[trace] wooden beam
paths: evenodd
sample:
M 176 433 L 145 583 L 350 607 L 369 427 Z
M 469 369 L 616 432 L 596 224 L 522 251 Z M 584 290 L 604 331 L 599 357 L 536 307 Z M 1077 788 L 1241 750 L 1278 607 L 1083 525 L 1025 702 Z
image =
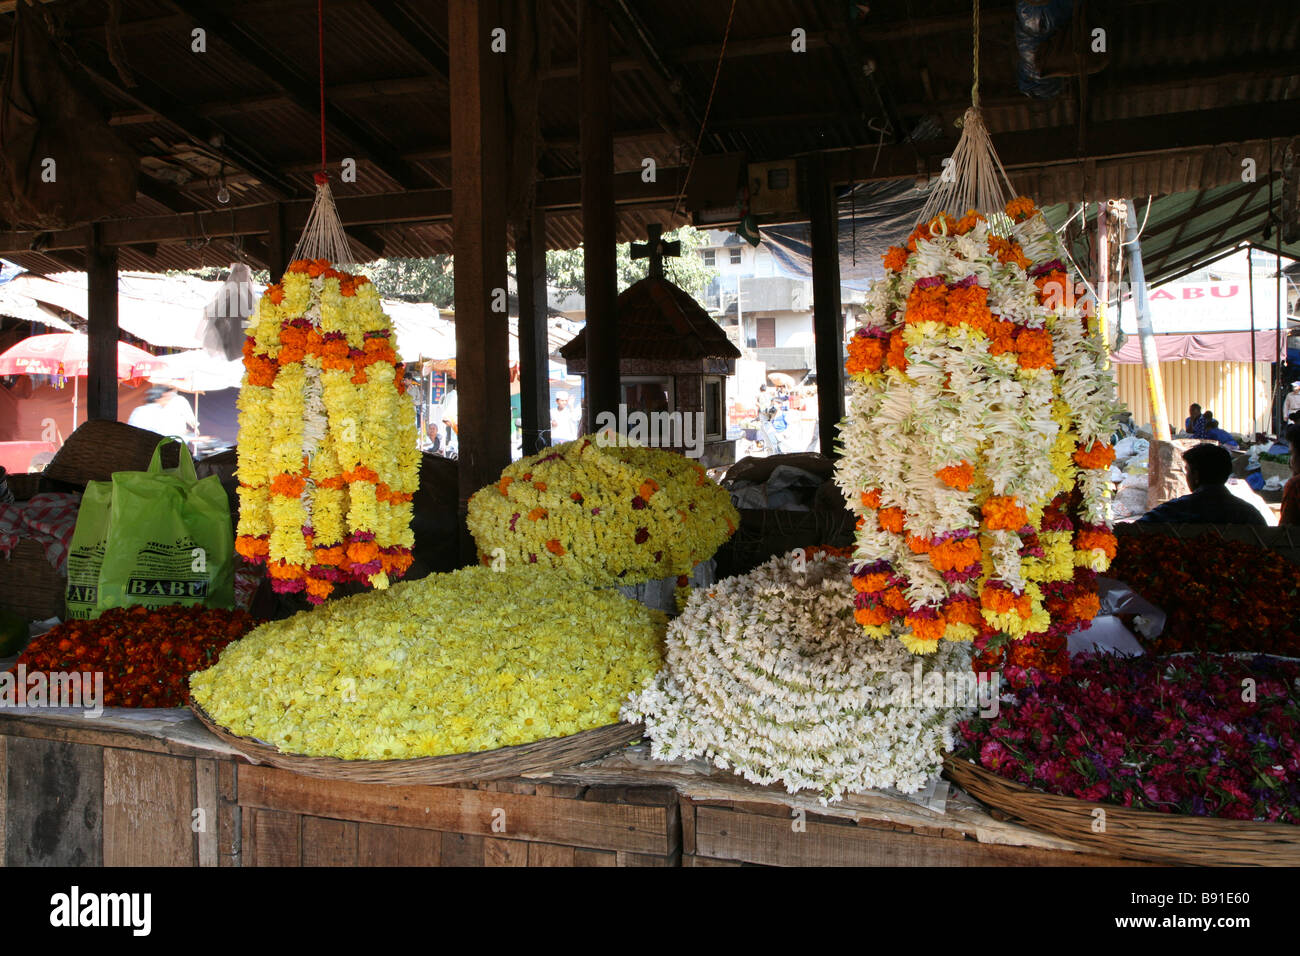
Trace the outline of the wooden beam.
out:
M 845 409 L 843 375 L 844 322 L 841 308 L 839 259 L 838 208 L 833 186 L 828 178 L 824 157 L 814 156 L 803 162 L 810 218 L 814 342 L 821 454 L 833 457 L 838 455 L 835 444 Z
M 524 455 L 531 455 L 547 444 L 546 435 L 549 431 L 549 354 L 547 284 L 545 255 L 546 243 L 544 210 L 535 207 L 532 215 L 521 230 L 515 244 L 516 277 L 519 307 L 518 326 L 520 377 L 522 447 Z
M 448 50 L 435 33 L 428 29 L 428 25 L 410 14 L 399 5 L 388 0 L 371 0 L 367 4 L 373 14 L 382 20 L 410 46 L 431 69 L 444 88 L 448 81 L 450 66 Z
M 495 302 L 505 303 L 506 278 L 505 57 L 491 50 L 491 31 L 501 23 L 500 0 L 449 0 L 448 7 L 451 94 L 453 247 L 456 266 L 455 298 L 458 407 L 460 515 L 466 514 L 469 496 L 497 479 L 509 460 L 508 310 L 494 311 Z M 475 561 L 475 544 L 465 530 L 461 542 L 463 560 Z
M 213 151 L 213 141 L 221 142 L 220 151 L 233 164 L 255 175 L 268 190 L 282 197 L 305 194 L 305 183 L 297 183 L 284 176 L 254 147 L 218 124 L 199 116 L 179 97 L 142 76 L 135 76 L 135 85 L 128 88 L 122 83 L 105 54 L 83 42 L 75 48 L 78 62 L 91 78 L 138 108 L 156 115 L 207 151 Z
M 628 0 L 614 0 L 607 7 L 612 21 L 641 68 L 641 74 L 669 115 L 663 121 L 679 141 L 693 146 L 703 123 L 703 111 L 685 87 L 682 69 L 664 56 L 653 28 Z M 715 149 L 723 148 L 715 136 L 710 136 Z
M 194 24 L 207 30 L 286 92 L 295 105 L 314 117 L 319 117 L 318 86 L 273 46 L 264 42 L 207 0 L 168 0 L 171 6 L 191 18 Z M 389 176 L 406 188 L 417 188 L 435 181 L 420 169 L 400 160 L 390 146 L 380 141 L 375 134 L 326 100 L 325 122 Z
M 87 252 L 88 310 L 88 344 L 87 419 L 117 420 L 117 359 L 119 327 L 118 308 L 118 250 L 101 242 L 98 237 L 98 228 L 91 226 Z
M 181 241 L 267 234 L 270 203 L 124 219 L 108 220 L 101 223 L 103 242 L 110 245 Z M 335 197 L 342 224 L 348 227 L 451 221 L 452 217 L 452 191 L 448 189 L 426 189 L 392 193 Z M 646 184 L 638 171 L 614 174 L 614 200 L 617 205 L 632 207 L 670 203 L 677 197 L 686 167 L 660 167 L 656 182 Z M 80 249 L 85 245 L 84 229 L 77 228 L 53 231 L 25 230 L 0 231 L 0 255 L 34 251 Z M 536 204 L 549 211 L 580 209 L 582 177 L 566 176 L 540 181 Z M 303 228 L 312 203 L 307 200 L 284 201 L 285 232 L 295 234 Z
M 610 22 L 602 5 L 595 0 L 579 0 L 579 42 L 581 73 L 581 127 L 582 209 L 586 316 L 585 337 L 587 370 L 585 392 L 586 433 L 595 431 L 595 422 L 602 413 L 617 413 L 621 395 L 617 312 L 616 221 L 613 182 L 612 114 L 610 92 L 609 50 Z
M 993 134 L 993 141 L 1003 165 L 1009 170 L 1071 164 L 1086 159 L 1099 160 L 1225 146 L 1242 155 L 1267 155 L 1257 151 L 1269 136 L 1278 138 L 1300 134 L 1300 112 L 1291 100 L 1252 104 L 1249 110 L 1236 107 L 1091 123 L 1087 156 L 1074 155 L 1075 125 Z M 828 174 L 833 184 L 848 184 L 856 168 L 858 182 L 865 181 L 861 171 L 876 169 L 868 178 L 872 181 L 915 177 L 919 158 L 936 176 L 942 159 L 951 154 L 957 140 L 947 138 L 902 145 L 869 146 L 827 152 Z

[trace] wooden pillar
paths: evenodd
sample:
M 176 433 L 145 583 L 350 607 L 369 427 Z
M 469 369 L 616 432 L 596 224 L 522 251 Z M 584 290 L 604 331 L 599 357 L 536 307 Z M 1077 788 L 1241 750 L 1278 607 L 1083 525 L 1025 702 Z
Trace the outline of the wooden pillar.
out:
M 816 155 L 806 160 L 805 170 L 810 219 L 813 298 L 813 320 L 821 453 L 831 457 L 837 454 L 834 444 L 845 412 L 843 371 L 844 367 L 844 322 L 841 309 L 839 256 L 839 227 L 837 202 L 826 172 L 823 156 Z
M 270 207 L 267 240 L 268 258 L 267 265 L 271 281 L 276 283 L 283 277 L 287 269 L 291 249 L 285 228 L 283 204 L 275 203 Z
M 460 512 L 464 515 L 470 495 L 495 480 L 509 461 L 508 309 L 506 303 L 506 171 L 505 160 L 504 65 L 509 54 L 492 51 L 492 31 L 502 25 L 499 0 L 451 0 L 448 5 L 451 123 L 453 246 L 455 269 L 456 359 L 457 365 Z M 462 532 L 462 558 L 474 560 L 473 541 Z
M 580 0 L 579 57 L 582 106 L 580 134 L 586 325 L 586 429 L 589 433 L 600 412 L 616 413 L 620 402 L 618 329 L 617 320 L 616 217 L 613 189 L 613 148 L 610 98 L 609 21 L 603 6 L 596 0 Z
M 118 410 L 117 346 L 119 331 L 118 304 L 118 249 L 100 243 L 98 227 L 91 226 L 91 242 L 87 250 L 88 298 L 88 373 L 86 402 L 87 420 L 100 419 L 116 421 Z
M 518 335 L 519 339 L 520 384 L 523 454 L 530 455 L 537 451 L 549 426 L 549 354 L 547 292 L 545 255 L 546 243 L 544 210 L 536 206 L 531 216 L 521 229 L 516 241 L 516 272 L 519 307 Z

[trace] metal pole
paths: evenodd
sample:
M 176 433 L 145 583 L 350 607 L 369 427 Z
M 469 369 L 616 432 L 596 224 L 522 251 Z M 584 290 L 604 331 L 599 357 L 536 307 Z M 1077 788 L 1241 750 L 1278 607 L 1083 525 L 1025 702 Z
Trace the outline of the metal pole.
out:
M 1248 246 L 1248 290 L 1250 310 L 1251 352 L 1251 413 L 1252 429 L 1258 432 L 1257 401 L 1256 357 L 1255 326 L 1255 321 L 1253 295 L 1253 246 Z
M 1277 343 L 1278 382 L 1275 399 L 1280 423 L 1277 435 L 1280 440 L 1284 440 L 1287 426 L 1283 407 L 1284 381 L 1286 352 L 1283 330 L 1283 311 L 1285 300 L 1282 284 L 1282 272 L 1281 259 L 1282 237 L 1281 194 L 1279 190 L 1279 210 L 1275 228 L 1276 240 L 1275 250 L 1276 260 L 1276 277 Z
M 1109 301 L 1109 263 L 1110 259 L 1108 209 L 1107 204 L 1104 200 L 1099 205 L 1097 221 L 1098 240 L 1096 300 L 1095 305 L 1098 331 L 1105 346 L 1105 363 L 1109 368 L 1111 342 L 1107 324 L 1107 313 Z
M 1154 436 L 1157 441 L 1170 441 L 1172 437 L 1166 408 L 1157 347 L 1154 337 L 1142 259 L 1134 201 L 1127 201 L 1126 206 L 1126 234 L 1125 243 L 1129 253 L 1131 282 L 1133 287 L 1138 330 L 1149 401 L 1152 413 Z

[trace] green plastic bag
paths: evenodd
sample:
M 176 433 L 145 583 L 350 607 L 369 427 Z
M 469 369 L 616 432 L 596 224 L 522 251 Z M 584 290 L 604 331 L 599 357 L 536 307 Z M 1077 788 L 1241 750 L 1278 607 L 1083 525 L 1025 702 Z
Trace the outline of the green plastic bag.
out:
M 112 476 L 109 525 L 95 603 L 96 614 L 114 607 L 141 605 L 153 608 L 168 605 L 204 606 L 230 609 L 234 600 L 234 539 L 228 499 L 216 475 L 198 480 L 188 448 L 180 442 L 179 468 L 163 470 L 160 463 L 161 448 L 175 438 L 159 442 L 147 472 L 117 472 Z
M 109 530 L 111 507 L 111 483 L 106 481 L 89 481 L 81 499 L 66 565 L 67 573 L 67 585 L 65 593 L 65 619 L 87 619 L 97 617 L 98 584 Z

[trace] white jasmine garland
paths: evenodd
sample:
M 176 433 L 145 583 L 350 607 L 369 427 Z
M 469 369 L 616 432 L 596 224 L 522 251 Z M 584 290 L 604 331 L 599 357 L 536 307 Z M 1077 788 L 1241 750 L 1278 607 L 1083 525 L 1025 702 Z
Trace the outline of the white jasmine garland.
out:
M 628 700 L 622 711 L 623 720 L 644 722 L 654 756 L 660 759 L 703 757 L 758 784 L 784 783 L 788 791 L 817 790 L 823 803 L 840 799 L 845 793 L 892 787 L 907 793 L 922 789 L 939 770 L 944 752 L 952 748 L 952 727 L 971 713 L 973 702 L 953 692 L 926 697 L 915 679 L 970 674 L 969 646 L 948 642 L 922 662 L 897 642 L 868 638 L 854 619 L 854 594 L 847 560 L 815 554 L 801 568 L 792 554 L 771 559 L 747 575 L 726 579 L 706 591 L 694 591 L 684 613 L 669 626 L 664 669 Z

